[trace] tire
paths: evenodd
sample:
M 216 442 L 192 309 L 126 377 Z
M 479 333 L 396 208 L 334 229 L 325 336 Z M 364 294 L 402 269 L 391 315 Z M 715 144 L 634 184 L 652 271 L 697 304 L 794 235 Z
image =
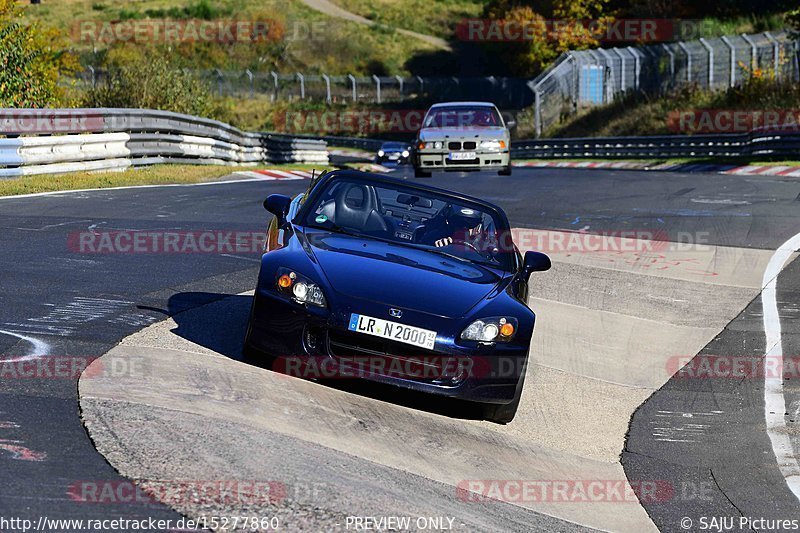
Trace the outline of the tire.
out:
M 431 177 L 431 172 L 425 171 L 416 166 L 414 168 L 414 176 L 417 178 L 427 178 Z
M 248 364 L 266 369 L 271 370 L 275 361 L 274 357 L 259 350 L 253 347 L 252 347 L 246 340 L 242 350 L 243 362 Z
M 503 176 L 508 176 L 512 175 L 512 166 L 509 164 L 507 167 L 498 171 L 498 175 Z
M 509 404 L 485 404 L 483 418 L 488 421 L 499 424 L 508 424 L 515 418 L 520 402 L 525 379 L 524 373 L 520 379 L 517 386 L 514 399 Z

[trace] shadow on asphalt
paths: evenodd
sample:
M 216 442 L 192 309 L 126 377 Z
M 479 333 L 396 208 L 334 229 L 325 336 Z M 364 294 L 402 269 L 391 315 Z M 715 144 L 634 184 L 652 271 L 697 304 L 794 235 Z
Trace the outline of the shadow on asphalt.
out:
M 244 359 L 242 350 L 252 298 L 248 296 L 205 293 L 188 292 L 175 294 L 170 298 L 168 306 L 169 313 L 178 326 L 172 330 L 173 334 L 235 360 L 240 361 Z M 415 409 L 450 417 L 468 419 L 481 419 L 481 407 L 474 403 L 437 397 L 400 388 L 362 380 L 312 380 L 322 385 L 346 392 Z M 202 302 L 198 308 L 194 306 Z

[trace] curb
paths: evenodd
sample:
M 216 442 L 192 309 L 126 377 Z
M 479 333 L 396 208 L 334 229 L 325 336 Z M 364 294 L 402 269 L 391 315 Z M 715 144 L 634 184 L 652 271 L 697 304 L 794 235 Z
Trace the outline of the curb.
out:
M 760 175 L 800 177 L 800 166 L 762 165 L 750 165 L 712 164 L 706 163 L 666 163 L 619 161 L 587 161 L 583 162 L 561 161 L 523 161 L 512 163 L 518 167 L 556 168 L 635 170 L 642 170 L 668 172 L 703 172 L 742 175 Z

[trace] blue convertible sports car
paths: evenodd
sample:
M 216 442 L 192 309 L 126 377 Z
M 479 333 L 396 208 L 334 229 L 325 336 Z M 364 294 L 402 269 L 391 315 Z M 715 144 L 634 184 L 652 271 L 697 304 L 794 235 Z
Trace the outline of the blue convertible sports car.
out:
M 522 392 L 535 316 L 527 304 L 529 274 L 551 268 L 547 255 L 528 251 L 523 258 L 512 241 L 508 220 L 502 209 L 481 200 L 411 182 L 356 171 L 342 170 L 327 173 L 312 181 L 308 190 L 295 198 L 271 194 L 263 204 L 275 217 L 270 223 L 245 341 L 245 356 L 257 364 L 274 367 L 279 360 L 283 371 L 312 368 L 317 370 L 299 375 L 323 378 L 358 377 L 433 394 L 475 402 L 485 419 L 506 424 L 514 418 Z

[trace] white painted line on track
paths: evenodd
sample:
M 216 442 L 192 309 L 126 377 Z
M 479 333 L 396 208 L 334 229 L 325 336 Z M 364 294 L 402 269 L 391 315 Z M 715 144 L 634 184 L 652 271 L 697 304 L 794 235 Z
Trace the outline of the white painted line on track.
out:
M 49 354 L 50 348 L 49 344 L 41 340 L 5 330 L 0 330 L 0 334 L 4 334 L 10 336 L 18 338 L 31 344 L 33 349 L 32 352 L 25 356 L 15 357 L 0 360 L 0 362 L 9 362 L 11 363 L 37 359 L 42 356 Z
M 792 492 L 800 501 L 800 466 L 794 453 L 785 420 L 786 407 L 783 386 L 783 354 L 780 317 L 776 300 L 777 284 L 777 277 L 794 252 L 800 249 L 800 234 L 797 234 L 777 249 L 769 262 L 764 274 L 762 288 L 763 321 L 766 339 L 766 357 L 777 359 L 777 376 L 765 371 L 765 386 L 764 390 L 766 427 L 779 468 Z

